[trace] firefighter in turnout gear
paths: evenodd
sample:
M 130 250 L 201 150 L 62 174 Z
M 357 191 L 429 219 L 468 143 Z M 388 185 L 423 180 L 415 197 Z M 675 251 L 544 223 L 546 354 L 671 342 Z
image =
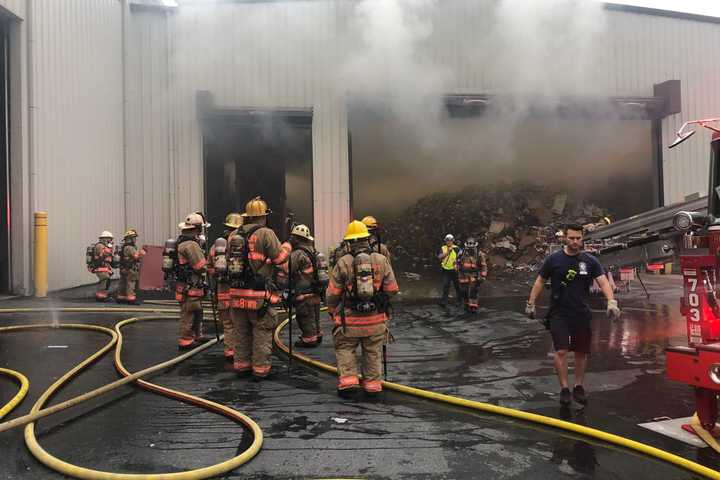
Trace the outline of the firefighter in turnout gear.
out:
M 99 236 L 99 240 L 92 248 L 88 247 L 89 255 L 86 255 L 86 260 L 89 271 L 98 277 L 98 283 L 95 295 L 96 301 L 101 302 L 106 302 L 109 298 L 109 294 L 111 278 L 113 274 L 113 234 L 108 231 L 103 231 Z
M 202 333 L 202 300 L 205 294 L 204 276 L 207 265 L 205 254 L 199 243 L 199 238 L 205 225 L 203 217 L 195 212 L 187 216 L 184 222 L 178 225 L 182 235 L 176 240 L 177 250 L 177 259 L 175 267 L 176 286 L 175 284 L 176 299 L 180 304 L 181 311 L 178 343 L 179 349 L 192 349 L 205 339 Z
M 372 216 L 367 216 L 362 219 L 362 223 L 366 225 L 369 235 L 368 240 L 371 250 L 380 253 L 387 258 L 388 262 L 392 263 L 391 255 L 390 252 L 385 244 L 381 242 L 378 222 L 376 218 Z
M 225 229 L 222 237 L 216 240 L 215 244 L 210 248 L 208 273 L 215 280 L 215 289 L 217 297 L 217 306 L 219 318 L 222 324 L 224 335 L 224 356 L 226 360 L 233 361 L 236 338 L 232 317 L 230 289 L 230 285 L 227 270 L 227 241 L 232 232 L 242 225 L 242 216 L 238 213 L 230 213 L 226 216 L 224 224 Z
M 471 312 L 477 311 L 478 307 L 479 284 L 485 281 L 487 274 L 487 264 L 485 254 L 478 247 L 478 243 L 474 238 L 469 237 L 464 244 L 464 248 L 457 260 L 458 268 L 458 274 L 461 291 L 463 297 L 465 309 Z
M 143 257 L 146 253 L 144 249 L 138 249 L 136 245 L 136 240 L 138 235 L 136 229 L 130 229 L 124 233 L 123 243 L 120 248 L 120 280 L 116 299 L 118 303 L 122 303 L 139 304 L 135 291 L 139 275 L 139 266 Z
M 276 306 L 281 300 L 278 289 L 274 284 L 277 268 L 287 261 L 291 248 L 288 243 L 281 244 L 273 230 L 267 227 L 267 216 L 271 213 L 262 197 L 255 197 L 246 204 L 246 211 L 242 214 L 243 224 L 230 235 L 228 243 L 228 273 L 231 287 L 230 291 L 232 314 L 236 337 L 235 352 L 233 368 L 239 374 L 251 373 L 258 379 L 265 378 L 270 374 L 271 366 L 272 337 L 277 317 Z
M 327 272 L 324 259 L 315 249 L 313 245 L 314 240 L 308 227 L 300 224 L 293 227 L 289 239 L 292 249 L 289 262 L 283 264 L 277 275 L 278 284 L 283 290 L 291 286 L 288 300 L 293 302 L 293 310 L 301 331 L 301 336 L 293 345 L 302 348 L 312 348 L 317 346 L 322 340 L 323 335 L 319 326 L 320 303 L 327 287 Z
M 382 348 L 387 336 L 387 326 L 389 303 L 389 298 L 399 290 L 393 271 L 386 257 L 379 253 L 370 250 L 366 225 L 359 221 L 353 221 L 348 226 L 344 239 L 350 247 L 350 252 L 340 258 L 332 270 L 326 295 L 328 310 L 334 321 L 333 333 L 339 378 L 337 387 L 339 396 L 346 397 L 354 395 L 360 389 L 360 380 L 358 374 L 356 351 L 358 345 L 362 346 L 362 387 L 366 393 L 373 395 L 382 391 Z

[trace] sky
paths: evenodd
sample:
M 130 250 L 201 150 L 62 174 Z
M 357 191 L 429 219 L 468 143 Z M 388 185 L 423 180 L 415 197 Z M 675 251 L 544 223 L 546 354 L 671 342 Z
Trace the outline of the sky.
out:
M 716 0 L 607 0 L 611 3 L 625 4 L 639 6 L 668 10 L 720 17 L 720 1 Z

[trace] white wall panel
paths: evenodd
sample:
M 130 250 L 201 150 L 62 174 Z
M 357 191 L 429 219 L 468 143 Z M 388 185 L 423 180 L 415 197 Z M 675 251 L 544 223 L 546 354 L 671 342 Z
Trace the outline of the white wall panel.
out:
M 168 236 L 174 235 L 177 222 L 170 203 L 170 192 L 173 187 L 174 180 L 170 163 L 170 117 L 169 104 L 170 98 L 168 68 L 168 36 L 165 12 L 141 11 L 133 14 L 130 22 L 127 66 L 128 70 L 126 86 L 128 123 L 128 137 L 126 165 L 127 185 L 127 225 L 138 229 L 140 242 L 144 244 L 161 245 Z
M 13 15 L 21 19 L 24 19 L 26 15 L 26 6 L 27 0 L 0 0 L 0 7 L 6 10 Z
M 124 227 L 123 184 L 123 110 L 121 4 L 116 0 L 32 0 L 30 8 L 30 104 L 32 209 L 49 211 L 49 288 L 53 290 L 92 282 L 93 278 L 84 268 L 84 245 L 97 237 L 100 231 L 108 229 L 120 237 Z

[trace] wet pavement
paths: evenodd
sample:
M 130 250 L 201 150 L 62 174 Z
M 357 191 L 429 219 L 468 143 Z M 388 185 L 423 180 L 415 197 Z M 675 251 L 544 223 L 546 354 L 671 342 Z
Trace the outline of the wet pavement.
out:
M 229 405 L 254 418 L 266 435 L 262 450 L 251 462 L 221 478 L 517 478 L 636 478 L 689 479 L 697 476 L 666 463 L 636 453 L 562 431 L 386 392 L 377 400 L 342 401 L 335 395 L 335 377 L 296 364 L 290 373 L 284 358 L 277 356 L 272 379 L 259 383 L 233 375 L 218 345 L 165 372 L 154 375 L 151 381 Z M 486 298 L 478 314 L 466 314 L 459 309 L 412 302 L 398 303 L 391 325 L 396 342 L 389 347 L 389 380 L 427 389 L 570 420 L 648 443 L 717 469 L 720 465 L 715 452 L 690 446 L 636 426 L 657 417 L 686 417 L 694 411 L 690 388 L 664 379 L 664 347 L 685 342 L 685 324 L 676 307 L 682 284 L 679 277 L 649 277 L 650 301 L 636 289 L 620 297 L 625 316 L 617 322 L 606 320 L 599 300 L 593 320 L 595 331 L 586 384 L 591 399 L 587 408 L 564 411 L 558 407 L 558 388 L 552 365 L 550 337 L 542 327 L 521 315 L 525 297 Z M 225 460 L 243 450 L 252 441 L 248 431 L 224 417 L 126 385 L 101 398 L 38 422 L 38 440 L 47 450 L 66 461 L 91 468 L 130 473 L 152 473 L 197 468 Z M 51 329 L 0 335 L 0 366 L 18 369 L 30 377 L 31 392 L 15 415 L 24 414 L 49 383 L 105 343 L 107 337 L 98 333 Z M 126 343 L 123 359 L 132 372 L 175 356 L 176 321 L 165 320 L 132 324 L 125 329 Z M 39 464 L 26 450 L 20 429 L 0 434 L 0 478 L 64 478 Z M 52 404 L 118 378 L 110 357 L 105 357 L 58 394 Z M 129 314 L 57 314 L 58 321 L 112 325 Z M 52 314 L 2 314 L 0 325 L 51 322 Z M 333 364 L 332 344 L 327 341 L 318 349 L 306 351 L 311 356 Z M 0 377 L 0 405 L 9 399 L 17 389 L 11 381 Z M 0 307 L 47 304 L 20 299 L 1 302 Z M 94 304 L 66 299 L 53 301 L 62 306 Z M 323 315 L 324 331 L 330 331 L 328 319 Z

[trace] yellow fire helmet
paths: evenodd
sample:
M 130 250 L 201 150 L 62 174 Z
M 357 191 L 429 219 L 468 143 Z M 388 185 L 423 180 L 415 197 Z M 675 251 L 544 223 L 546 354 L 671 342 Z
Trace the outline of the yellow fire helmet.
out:
M 354 240 L 361 239 L 369 237 L 367 226 L 361 221 L 353 220 L 348 226 L 345 233 L 344 240 Z
M 372 216 L 367 216 L 362 219 L 362 223 L 366 225 L 368 229 L 369 230 L 373 230 L 377 228 L 378 226 L 378 222 L 376 218 Z
M 241 226 L 243 222 L 243 218 L 239 213 L 235 212 L 231 212 L 226 216 L 224 224 L 227 227 L 231 228 L 236 229 Z
M 124 238 L 135 237 L 139 236 L 138 235 L 136 230 L 131 228 L 132 229 L 128 229 L 124 234 Z
M 272 212 L 268 207 L 267 203 L 260 196 L 256 196 L 256 197 L 250 200 L 246 205 L 245 212 L 240 216 L 245 217 L 257 217 L 266 216 Z

